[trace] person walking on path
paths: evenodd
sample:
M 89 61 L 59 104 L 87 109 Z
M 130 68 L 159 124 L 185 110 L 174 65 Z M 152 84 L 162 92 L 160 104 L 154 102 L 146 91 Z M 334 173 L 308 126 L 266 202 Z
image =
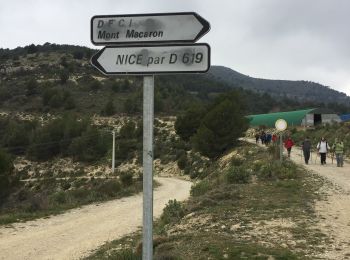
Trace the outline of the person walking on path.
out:
M 310 158 L 311 144 L 311 140 L 310 142 L 309 137 L 306 137 L 304 141 L 302 143 L 302 149 L 304 157 L 305 163 L 306 164 L 308 164 Z
M 258 144 L 260 137 L 260 136 L 257 132 L 255 135 L 256 144 Z
M 289 135 L 287 139 L 284 144 L 284 145 L 287 150 L 288 156 L 290 159 L 291 150 L 294 145 L 294 143 L 290 137 Z
M 335 140 L 335 144 L 332 146 L 332 150 L 335 152 L 337 163 L 337 167 L 343 167 L 343 160 L 344 146 L 343 142 L 336 138 Z
M 320 142 L 317 145 L 318 153 L 320 154 L 321 164 L 321 165 L 325 165 L 326 163 L 326 157 L 327 153 L 330 149 L 329 145 L 328 144 L 328 143 L 324 137 L 322 137 Z

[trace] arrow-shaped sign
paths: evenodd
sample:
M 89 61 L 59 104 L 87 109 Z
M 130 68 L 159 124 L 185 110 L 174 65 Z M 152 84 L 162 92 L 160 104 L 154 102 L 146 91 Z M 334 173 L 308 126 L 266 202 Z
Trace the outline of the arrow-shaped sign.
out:
M 210 66 L 210 46 L 206 44 L 200 44 L 178 45 L 141 46 L 115 46 L 105 47 L 93 56 L 90 63 L 106 75 L 131 74 L 148 74 L 171 73 L 187 73 L 206 72 Z
M 91 42 L 96 45 L 142 43 L 188 42 L 187 43 L 196 41 L 209 31 L 210 27 L 209 22 L 204 19 L 195 12 L 185 12 L 183 13 L 167 13 L 145 14 L 121 15 L 101 15 L 92 17 L 91 22 Z

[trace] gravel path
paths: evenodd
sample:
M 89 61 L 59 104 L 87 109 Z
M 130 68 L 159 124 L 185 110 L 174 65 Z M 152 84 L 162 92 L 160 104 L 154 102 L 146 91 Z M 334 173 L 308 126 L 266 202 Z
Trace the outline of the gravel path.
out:
M 295 149 L 290 158 L 296 163 L 303 164 L 305 168 L 327 179 L 333 184 L 333 188 L 328 189 L 327 194 L 328 192 L 327 200 L 323 201 L 317 201 L 315 209 L 320 221 L 320 229 L 330 237 L 331 243 L 326 246 L 326 251 L 319 256 L 323 258 L 333 260 L 350 259 L 350 164 L 346 162 L 344 163 L 344 167 L 336 167 L 336 160 L 334 157 L 333 165 L 331 158 L 327 158 L 327 165 L 320 165 L 320 158 L 316 153 L 312 153 L 312 160 L 310 164 L 305 165 L 299 149 Z
M 118 238 L 135 231 L 141 226 L 142 220 L 142 193 L 134 196 L 95 205 L 90 205 L 77 209 L 71 210 L 63 214 L 44 219 L 40 219 L 23 223 L 18 223 L 14 224 L 10 227 L 0 227 L 0 259 L 37 259 L 78 259 L 89 254 L 90 251 L 97 248 L 106 242 Z M 186 200 L 189 196 L 191 182 L 186 181 L 173 178 L 155 178 L 162 185 L 154 190 L 154 217 L 159 217 L 164 207 L 170 199 L 175 199 L 179 201 Z
M 308 170 L 323 177 L 332 183 L 334 185 L 324 185 L 327 193 L 327 200 L 316 201 L 315 210 L 319 220 L 319 226 L 314 228 L 318 228 L 330 237 L 330 244 L 325 245 L 326 249 L 325 252 L 320 252 L 317 259 L 337 260 L 350 259 L 350 165 L 348 161 L 344 161 L 344 167 L 337 167 L 335 157 L 333 163 L 330 157 L 326 158 L 327 164 L 322 166 L 320 163 L 320 158 L 314 151 L 308 165 L 305 164 L 302 156 L 301 149 L 297 147 L 293 147 L 291 155 L 291 159 L 296 163 L 304 166 Z M 242 138 L 242 140 L 255 144 L 255 140 L 248 138 Z M 284 155 L 286 155 L 286 151 L 284 148 Z

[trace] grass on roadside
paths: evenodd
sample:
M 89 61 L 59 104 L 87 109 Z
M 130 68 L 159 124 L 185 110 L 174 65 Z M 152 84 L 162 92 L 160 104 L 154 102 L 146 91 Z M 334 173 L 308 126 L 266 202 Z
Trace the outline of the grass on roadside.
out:
M 185 203 L 174 201 L 169 201 L 161 217 L 155 224 L 154 259 L 312 259 L 313 255 L 322 251 L 328 238 L 317 227 L 317 220 L 313 207 L 316 200 L 320 199 L 319 189 L 323 184 L 323 179 L 308 173 L 302 168 L 288 161 L 281 165 L 277 162 L 272 161 L 270 155 L 263 150 L 250 145 L 243 145 L 232 158 L 228 167 L 220 168 L 218 162 L 214 162 L 215 167 L 208 169 L 207 177 L 193 186 L 191 192 L 191 198 Z M 130 240 L 123 239 L 114 241 L 106 245 L 92 255 L 87 259 L 140 259 L 140 247 L 137 242 L 140 238 L 140 232 Z M 123 258 L 124 254 L 128 254 L 128 258 Z
M 142 178 L 133 179 L 131 175 L 124 174 L 120 179 L 103 179 L 99 178 L 81 179 L 75 179 L 61 180 L 49 179 L 28 183 L 11 195 L 2 206 L 0 210 L 0 225 L 8 224 L 21 221 L 25 221 L 47 216 L 61 213 L 67 210 L 85 205 L 119 198 L 132 195 L 142 191 Z

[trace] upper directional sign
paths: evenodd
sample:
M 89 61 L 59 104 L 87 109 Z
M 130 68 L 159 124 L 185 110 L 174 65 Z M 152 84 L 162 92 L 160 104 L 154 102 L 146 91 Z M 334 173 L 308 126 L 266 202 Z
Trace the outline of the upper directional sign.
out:
M 122 15 L 100 15 L 92 17 L 91 22 L 91 42 L 96 45 L 146 43 L 185 42 L 195 42 L 206 33 L 209 31 L 210 27 L 209 23 L 195 12 L 188 12 L 184 13 L 166 13 Z
M 148 74 L 171 73 L 189 73 L 206 72 L 210 67 L 210 48 L 208 44 L 197 44 L 177 45 L 140 46 L 113 46 L 105 47 L 92 57 L 91 61 L 92 65 L 98 69 L 103 73 L 107 75 L 128 74 Z

